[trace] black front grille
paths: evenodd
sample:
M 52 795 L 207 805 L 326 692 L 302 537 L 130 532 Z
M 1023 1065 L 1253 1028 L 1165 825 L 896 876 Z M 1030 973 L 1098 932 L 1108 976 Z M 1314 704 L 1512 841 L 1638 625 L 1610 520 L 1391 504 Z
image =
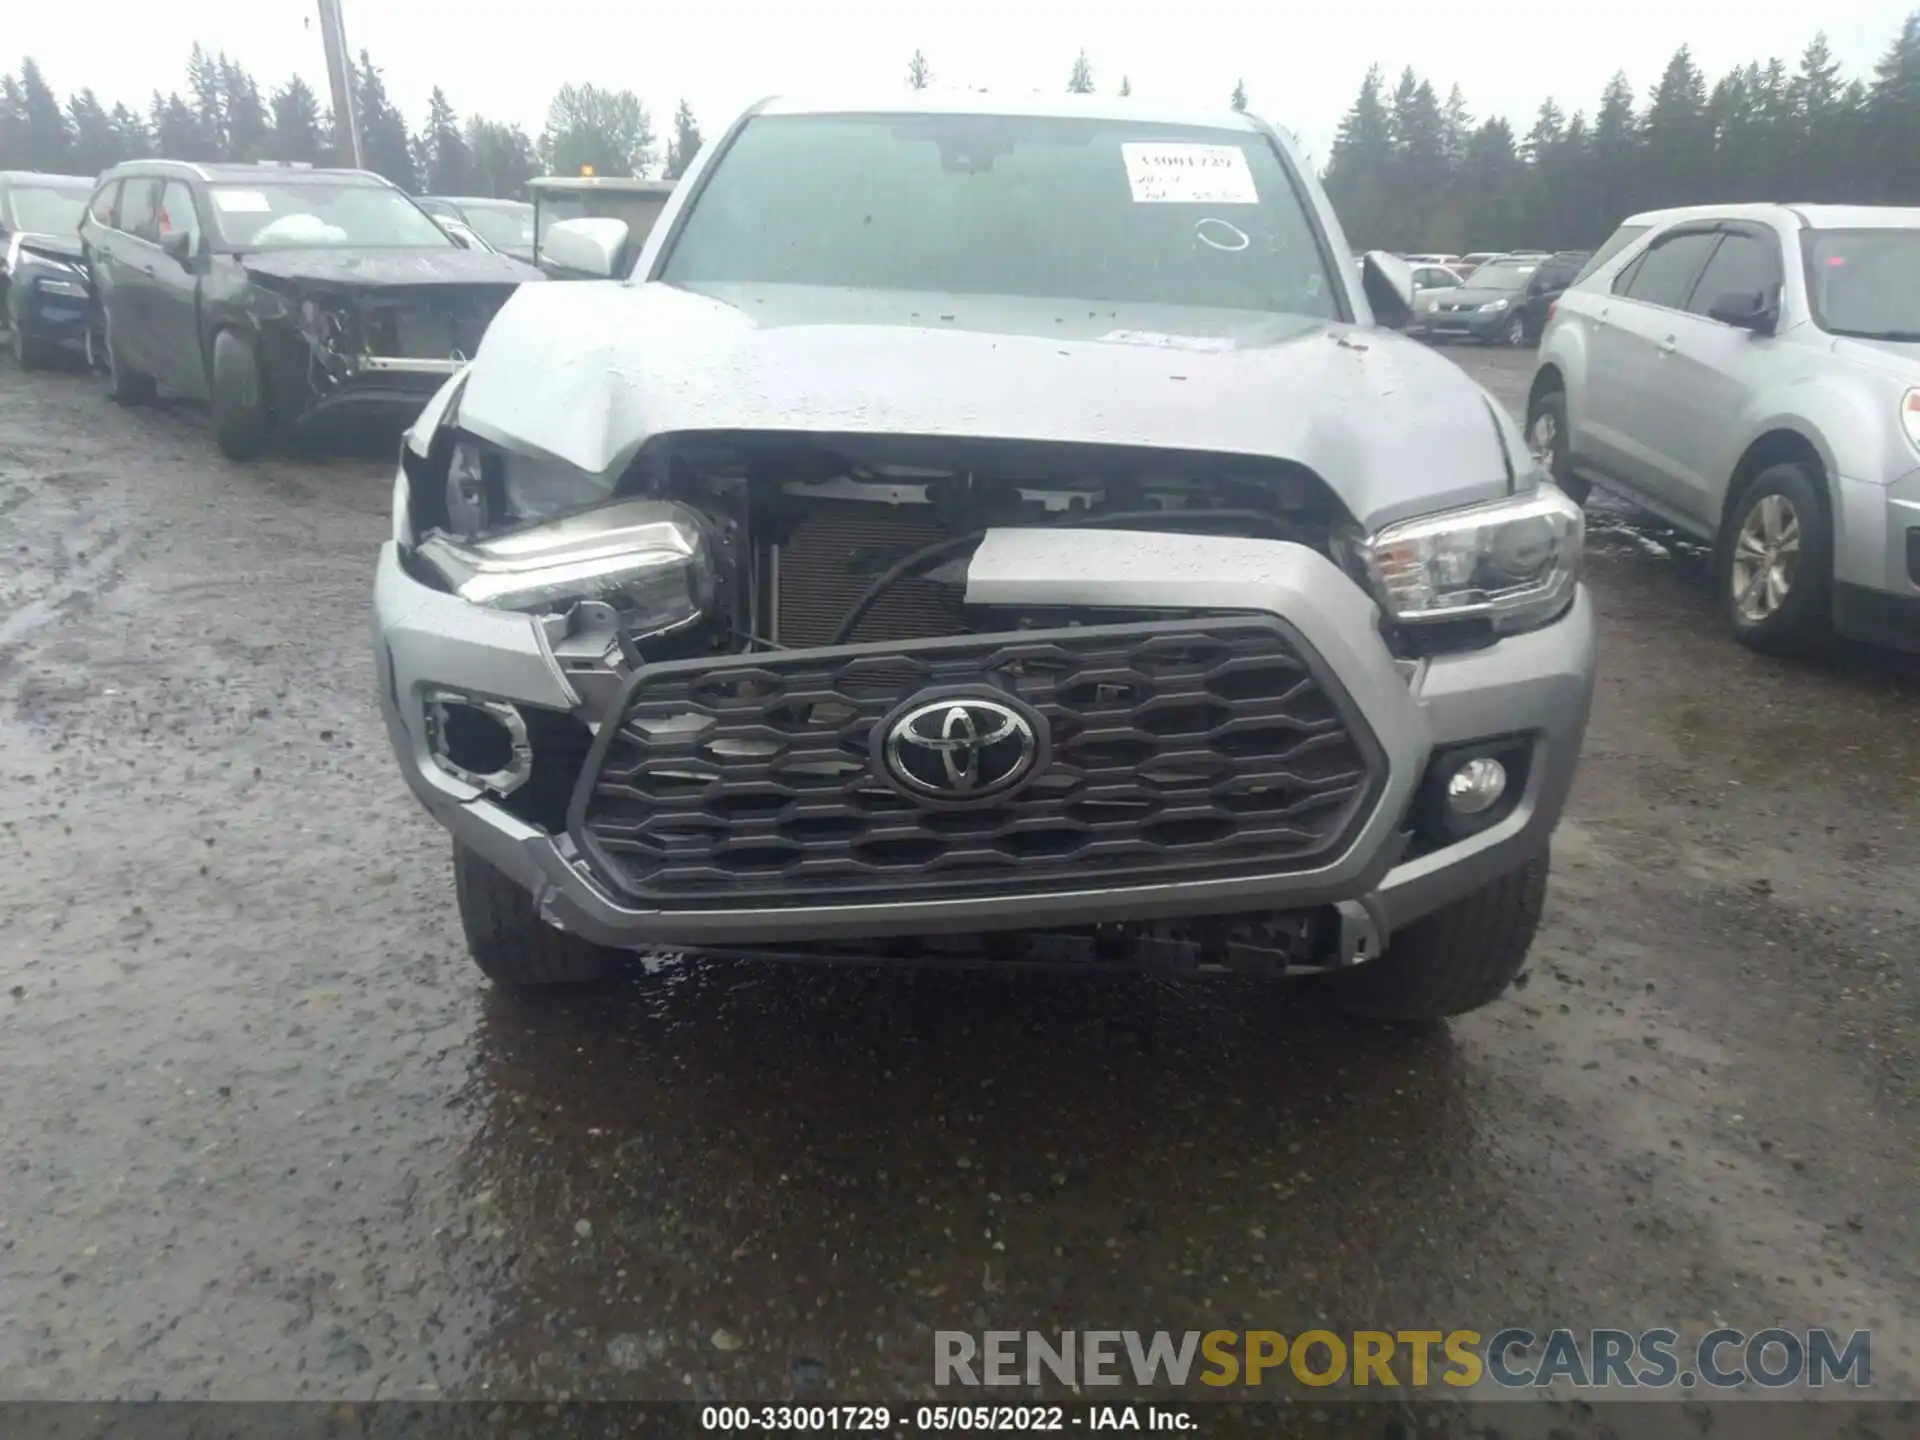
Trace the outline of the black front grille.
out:
M 570 833 L 602 879 L 630 899 L 660 908 L 762 907 L 990 895 L 1284 872 L 1325 862 L 1346 843 L 1371 808 L 1384 775 L 1379 748 L 1347 699 L 1288 627 L 1265 619 L 1213 619 L 780 652 L 648 666 L 631 677 L 613 723 L 602 727 L 572 803 Z M 932 808 L 906 797 L 878 775 L 869 756 L 874 725 L 909 698 L 984 687 L 1021 699 L 1048 724 L 1052 755 L 1038 777 L 1000 803 L 964 810 Z

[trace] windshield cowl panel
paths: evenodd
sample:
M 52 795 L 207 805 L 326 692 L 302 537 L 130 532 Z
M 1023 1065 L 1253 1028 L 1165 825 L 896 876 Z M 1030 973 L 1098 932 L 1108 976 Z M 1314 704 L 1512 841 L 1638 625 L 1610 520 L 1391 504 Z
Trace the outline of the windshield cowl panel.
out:
M 759 116 L 747 122 L 717 161 L 655 272 L 656 278 L 689 287 L 768 284 L 882 291 L 1014 296 L 1110 305 L 1138 304 L 1291 314 L 1326 320 L 1346 318 L 1346 296 L 1332 270 L 1306 194 L 1278 149 L 1259 132 L 1087 117 L 905 113 Z

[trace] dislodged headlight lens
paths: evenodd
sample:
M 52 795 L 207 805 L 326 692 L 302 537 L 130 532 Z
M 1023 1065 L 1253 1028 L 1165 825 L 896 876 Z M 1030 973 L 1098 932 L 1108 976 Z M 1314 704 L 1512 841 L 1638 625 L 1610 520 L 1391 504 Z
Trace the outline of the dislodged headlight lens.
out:
M 463 541 L 435 531 L 419 544 L 418 552 L 462 598 L 478 604 L 518 611 L 557 611 L 587 600 L 606 602 L 620 613 L 629 633 L 656 634 L 695 619 L 710 607 L 714 574 L 707 531 L 698 512 L 675 502 L 626 500 L 580 512 L 549 524 L 523 528 L 481 541 Z
M 35 287 L 35 292 L 84 299 L 87 295 L 86 287 L 76 278 L 72 279 L 53 277 L 40 278 Z
M 1407 625 L 1483 617 L 1501 634 L 1530 629 L 1555 619 L 1570 601 L 1578 581 L 1584 536 L 1583 510 L 1556 487 L 1544 481 L 1528 494 L 1390 525 L 1361 543 L 1361 551 L 1383 602 L 1395 620 Z

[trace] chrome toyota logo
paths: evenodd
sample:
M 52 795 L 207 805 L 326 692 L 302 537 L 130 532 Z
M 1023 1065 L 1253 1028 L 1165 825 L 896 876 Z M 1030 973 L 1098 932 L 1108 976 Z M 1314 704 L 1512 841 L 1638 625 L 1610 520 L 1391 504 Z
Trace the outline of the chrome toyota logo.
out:
M 1030 776 L 1042 755 L 1042 737 L 1035 720 L 1006 704 L 984 698 L 954 697 L 914 704 L 885 722 L 881 758 L 888 777 L 907 792 L 938 800 L 961 802 L 979 800 L 1003 793 Z

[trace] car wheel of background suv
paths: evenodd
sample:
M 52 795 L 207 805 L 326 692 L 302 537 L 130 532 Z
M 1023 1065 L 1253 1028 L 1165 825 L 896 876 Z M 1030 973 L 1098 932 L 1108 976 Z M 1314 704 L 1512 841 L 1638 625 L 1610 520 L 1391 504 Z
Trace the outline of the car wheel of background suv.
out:
M 1825 482 L 1816 468 L 1803 462 L 1786 462 L 1763 470 L 1740 496 L 1725 520 L 1715 554 L 1716 585 L 1721 608 L 1739 642 L 1762 653 L 1785 654 L 1804 651 L 1829 633 L 1832 566 L 1831 528 L 1820 496 Z
M 116 403 L 128 406 L 146 404 L 154 398 L 156 387 L 152 378 L 130 370 L 119 357 L 109 312 L 103 308 L 102 325 L 110 398 Z
M 1523 967 L 1542 914 L 1550 860 L 1544 854 L 1452 904 L 1408 924 L 1390 937 L 1385 954 L 1325 977 L 1326 994 L 1335 1006 L 1359 1017 L 1388 1021 L 1433 1022 L 1483 1007 L 1504 992 Z
M 51 360 L 51 347 L 32 333 L 23 321 L 12 325 L 11 348 L 18 367 L 24 371 L 28 371 L 45 368 Z
M 1529 408 L 1526 437 L 1529 452 L 1548 469 L 1556 485 L 1575 502 L 1584 505 L 1591 488 L 1587 481 L 1573 474 L 1570 462 L 1566 400 L 1563 390 L 1550 389 L 1536 396 Z
M 550 926 L 540 917 L 532 895 L 471 849 L 455 841 L 453 853 L 456 897 L 469 954 L 479 968 L 496 984 L 510 990 L 533 990 L 590 983 L 604 978 L 618 954 Z
M 250 337 L 235 330 L 222 330 L 215 335 L 210 368 L 210 398 L 216 441 L 224 456 L 243 461 L 257 456 L 266 446 L 270 431 L 266 392 L 255 345 Z
M 1502 341 L 1508 348 L 1526 348 L 1529 338 L 1524 311 L 1516 310 L 1508 319 L 1502 331 Z

